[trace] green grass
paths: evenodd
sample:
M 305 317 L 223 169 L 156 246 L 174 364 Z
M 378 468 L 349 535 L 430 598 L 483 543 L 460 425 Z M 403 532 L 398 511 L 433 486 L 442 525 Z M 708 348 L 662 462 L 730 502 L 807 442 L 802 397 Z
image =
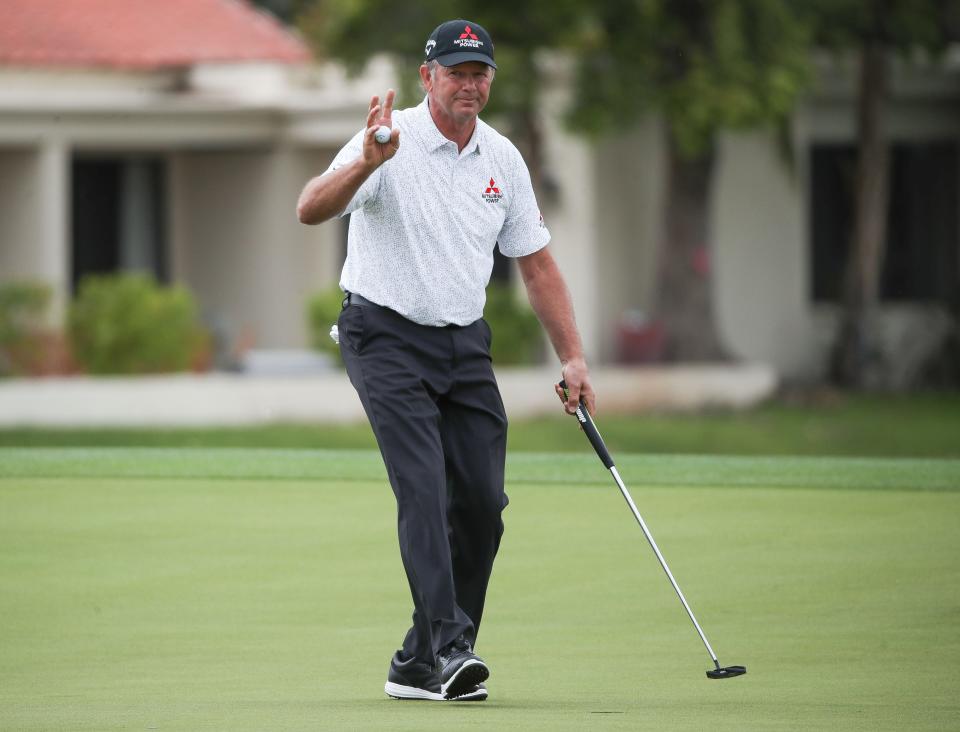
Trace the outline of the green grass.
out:
M 748 676 L 723 682 L 705 680 L 706 653 L 612 482 L 592 455 L 515 453 L 509 457 L 507 531 L 492 583 L 478 649 L 491 665 L 490 702 L 472 705 L 407 703 L 388 700 L 381 692 L 389 657 L 404 633 L 411 608 L 395 541 L 395 508 L 377 453 L 367 450 L 0 448 L 0 730 L 422 730 L 426 729 L 937 730 L 957 727 L 960 669 L 960 460 L 621 455 L 617 463 L 723 664 L 747 664 Z
M 647 414 L 625 416 L 600 412 L 597 422 L 612 453 L 751 455 L 808 455 L 960 457 L 960 393 L 884 397 L 830 395 L 807 401 L 776 400 L 756 409 L 741 412 L 725 411 L 686 415 Z M 367 449 L 376 447 L 368 425 L 277 425 L 254 427 L 199 429 L 0 429 L 0 446 L 93 446 L 347 448 Z M 554 418 L 511 422 L 508 445 L 512 451 L 589 451 L 589 446 L 567 418 L 559 413 Z

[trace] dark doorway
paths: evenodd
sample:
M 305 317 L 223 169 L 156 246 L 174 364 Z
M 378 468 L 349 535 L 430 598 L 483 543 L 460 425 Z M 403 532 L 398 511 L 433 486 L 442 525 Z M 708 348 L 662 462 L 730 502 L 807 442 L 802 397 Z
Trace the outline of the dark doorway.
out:
M 77 155 L 72 162 L 72 283 L 74 292 L 85 275 L 129 271 L 147 272 L 163 283 L 168 280 L 166 233 L 166 165 L 163 159 L 150 156 L 99 156 Z

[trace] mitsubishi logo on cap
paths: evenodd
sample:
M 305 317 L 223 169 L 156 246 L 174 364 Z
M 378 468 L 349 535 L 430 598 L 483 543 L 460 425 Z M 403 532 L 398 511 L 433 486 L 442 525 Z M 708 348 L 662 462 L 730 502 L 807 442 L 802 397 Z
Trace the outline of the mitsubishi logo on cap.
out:
M 468 23 L 457 39 L 452 42 L 453 45 L 461 48 L 468 48 L 479 49 L 485 44 L 473 30 Z
M 445 66 L 451 66 L 470 61 L 476 61 L 487 65 L 495 69 L 493 41 L 485 28 L 476 22 L 461 18 L 442 23 L 428 37 L 425 48 L 425 58 L 427 62 L 435 60 Z

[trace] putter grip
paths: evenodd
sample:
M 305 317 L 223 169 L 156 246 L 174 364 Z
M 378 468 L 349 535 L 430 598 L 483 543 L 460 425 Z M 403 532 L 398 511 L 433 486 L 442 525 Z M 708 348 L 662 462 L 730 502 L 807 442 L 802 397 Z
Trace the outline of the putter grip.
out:
M 575 414 L 583 430 L 600 460 L 607 469 L 614 467 L 614 463 L 589 413 L 583 400 L 580 399 L 578 408 Z M 569 393 L 564 380 L 561 380 L 559 384 L 565 395 L 569 398 Z

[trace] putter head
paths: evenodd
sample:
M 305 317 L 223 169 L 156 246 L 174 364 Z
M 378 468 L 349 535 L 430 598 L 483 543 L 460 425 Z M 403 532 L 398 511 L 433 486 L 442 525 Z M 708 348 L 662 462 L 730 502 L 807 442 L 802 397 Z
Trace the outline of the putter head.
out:
M 711 679 L 724 679 L 746 674 L 746 666 L 730 666 L 706 671 L 707 677 Z

